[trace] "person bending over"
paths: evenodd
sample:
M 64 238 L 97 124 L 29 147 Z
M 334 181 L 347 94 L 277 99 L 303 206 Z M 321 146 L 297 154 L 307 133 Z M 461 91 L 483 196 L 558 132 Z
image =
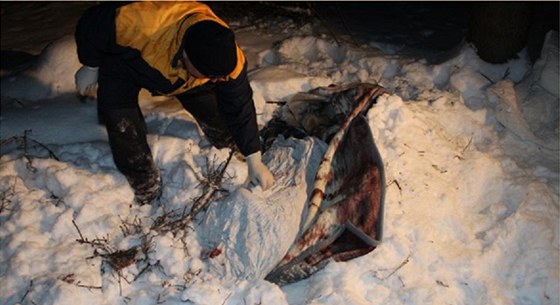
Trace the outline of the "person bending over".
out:
M 136 201 L 140 204 L 151 203 L 161 195 L 161 179 L 146 139 L 147 128 L 138 101 L 138 94 L 143 87 L 155 95 L 175 96 L 195 119 L 211 143 L 218 148 L 236 148 L 246 157 L 249 180 L 267 190 L 275 181 L 268 168 L 262 162 L 256 115 L 251 88 L 247 78 L 247 64 L 244 54 L 237 44 L 232 30 L 205 4 L 194 2 L 153 2 L 117 3 L 100 3 L 88 9 L 79 20 L 75 34 L 78 57 L 82 66 L 75 74 L 77 89 L 83 95 L 97 88 L 97 106 L 99 121 L 106 126 L 113 159 L 119 171 L 123 173 L 134 190 Z

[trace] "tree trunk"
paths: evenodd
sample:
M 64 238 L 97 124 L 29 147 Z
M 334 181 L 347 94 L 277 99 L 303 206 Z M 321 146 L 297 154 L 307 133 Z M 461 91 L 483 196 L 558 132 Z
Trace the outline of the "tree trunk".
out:
M 490 63 L 503 63 L 510 59 L 518 58 L 517 54 L 526 46 L 527 40 L 527 36 L 530 23 L 530 14 L 532 5 L 528 2 L 474 2 L 473 13 L 467 35 L 467 40 L 474 44 L 481 59 Z

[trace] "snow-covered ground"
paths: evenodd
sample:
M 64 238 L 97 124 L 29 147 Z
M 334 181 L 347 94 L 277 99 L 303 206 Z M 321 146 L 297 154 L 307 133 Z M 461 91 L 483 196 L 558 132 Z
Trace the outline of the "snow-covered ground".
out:
M 392 45 L 371 43 L 360 47 L 335 43 L 329 35 L 316 34 L 315 23 L 296 27 L 292 21 L 278 18 L 264 24 L 244 27 L 245 19 L 232 22 L 250 64 L 250 78 L 260 126 L 269 121 L 279 104 L 266 101 L 285 101 L 296 93 L 332 83 L 377 82 L 394 93 L 382 96 L 366 116 L 385 165 L 386 181 L 384 240 L 379 247 L 369 254 L 347 262 L 332 262 L 307 280 L 281 287 L 264 281 L 256 265 L 241 265 L 245 270 L 238 276 L 219 267 L 229 264 L 228 252 L 209 243 L 209 221 L 204 212 L 182 229 L 160 225 L 187 208 L 204 193 L 202 182 L 208 170 L 227 160 L 228 151 L 211 148 L 192 119 L 174 99 L 152 98 L 143 91 L 140 100 L 150 132 L 148 139 L 164 182 L 163 207 L 133 205 L 133 192 L 114 165 L 103 128 L 96 125 L 95 99 L 79 100 L 74 90 L 73 76 L 79 65 L 72 36 L 57 36 L 56 31 L 30 33 L 18 49 L 40 55 L 20 72 L 2 71 L 0 189 L 0 304 L 151 304 L 266 305 L 467 304 L 559 304 L 559 241 L 558 40 L 545 48 L 541 60 L 532 65 L 523 51 L 518 59 L 497 65 L 482 62 L 470 45 L 464 43 L 450 59 L 433 66 L 425 60 L 399 56 Z M 215 199 L 209 209 L 225 206 L 239 207 L 230 219 L 212 214 L 213 223 L 228 223 L 228 234 L 236 234 L 255 253 L 275 255 L 293 230 L 294 215 L 272 204 L 292 206 L 298 196 L 282 202 L 273 191 L 245 190 L 246 165 L 234 157 L 227 168 L 223 186 L 230 194 Z M 313 175 L 305 165 L 314 160 L 312 139 L 282 141 L 264 156 L 281 185 L 282 177 Z M 47 35 L 56 40 L 39 54 L 34 38 Z M 32 23 L 59 18 L 42 9 L 27 21 Z M 120 252 L 139 247 L 135 257 Z M 119 265 L 108 253 L 121 253 Z M 64 21 L 63 33 L 73 32 Z

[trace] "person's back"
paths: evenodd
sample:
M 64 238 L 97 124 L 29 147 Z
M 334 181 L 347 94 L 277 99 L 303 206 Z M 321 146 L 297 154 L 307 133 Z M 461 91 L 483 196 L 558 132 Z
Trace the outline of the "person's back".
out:
M 136 199 L 139 203 L 150 203 L 161 195 L 161 179 L 146 139 L 146 128 L 138 101 L 138 92 L 144 87 L 156 95 L 176 96 L 187 111 L 193 115 L 211 142 L 219 148 L 228 147 L 238 149 L 247 159 L 249 179 L 265 189 L 272 185 L 274 178 L 261 161 L 260 143 L 251 88 L 247 79 L 246 62 L 242 51 L 237 45 L 232 30 L 205 5 L 197 2 L 137 2 L 125 4 L 106 3 L 93 7 L 84 13 L 78 24 L 75 34 L 79 60 L 84 65 L 76 74 L 76 83 L 80 94 L 86 94 L 98 85 L 98 118 L 107 128 L 111 148 L 116 166 L 124 174 L 135 191 Z

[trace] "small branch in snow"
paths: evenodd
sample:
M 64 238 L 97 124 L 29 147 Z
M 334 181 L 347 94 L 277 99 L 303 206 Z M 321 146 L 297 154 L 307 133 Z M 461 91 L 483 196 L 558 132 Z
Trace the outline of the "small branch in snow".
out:
M 107 254 L 100 254 L 101 257 L 105 258 L 114 271 L 120 272 L 123 269 L 133 264 L 137 261 L 136 257 L 138 252 L 138 247 L 133 247 L 127 250 L 118 250 L 114 252 Z
M 147 265 L 134 277 L 133 282 L 140 278 L 143 274 L 152 269 L 153 266 L 149 264 L 145 264 Z
M 511 68 L 507 67 L 506 71 L 505 71 L 503 76 L 502 79 L 503 80 L 505 80 L 510 74 L 510 69 Z
M 11 204 L 12 197 L 13 197 L 15 193 L 15 189 L 17 181 L 17 177 L 16 176 L 14 183 L 11 187 L 10 189 L 5 191 L 0 194 L 0 214 L 4 211 L 9 209 L 9 204 Z
M 80 283 L 79 281 L 76 285 L 77 287 L 89 289 L 89 290 L 93 289 L 102 290 L 102 287 L 101 286 L 97 286 L 89 285 L 80 284 Z
M 185 284 L 186 285 L 187 285 L 196 277 L 202 272 L 202 269 L 199 269 L 195 270 L 189 269 L 183 276 L 183 280 Z
M 480 74 L 492 84 L 495 84 L 496 82 L 486 75 L 484 73 L 480 72 L 478 73 Z
M 382 279 L 385 280 L 386 280 L 399 270 L 404 266 L 410 261 L 411 254 L 409 254 L 405 260 L 394 270 L 388 275 L 384 278 Z
M 405 283 L 403 282 L 405 281 L 403 281 L 401 276 L 398 277 L 398 278 L 401 283 L 401 284 L 403 288 L 406 287 Z
M 97 289 L 101 290 L 102 288 L 101 286 L 97 286 L 81 284 L 81 282 L 76 280 L 74 272 L 63 276 L 59 276 L 58 279 L 69 284 L 74 285 L 81 288 L 86 288 L 90 290 L 93 289 Z
M 150 264 L 149 261 L 149 252 L 151 252 L 153 248 L 153 244 L 151 240 L 145 235 L 144 237 L 143 235 L 142 247 L 140 248 L 141 252 L 142 253 L 144 258 L 142 259 L 137 259 L 136 262 L 143 262 L 146 264 L 145 265 L 136 275 L 133 280 L 133 282 L 137 280 L 144 274 L 149 271 L 150 271 L 155 267 L 157 267 L 161 268 L 161 272 L 165 274 L 164 270 L 159 261 L 159 260 L 154 264 Z
M 386 186 L 389 186 L 393 184 L 395 184 L 399 190 L 399 191 L 402 196 L 402 188 L 396 179 L 394 179 Z
M 105 263 L 115 272 L 114 275 L 118 277 L 119 288 L 122 294 L 122 278 L 128 283 L 134 282 L 144 274 L 151 271 L 155 267 L 159 267 L 163 269 L 159 261 L 154 264 L 150 264 L 148 258 L 150 251 L 153 251 L 152 235 L 154 231 L 160 234 L 164 234 L 171 231 L 175 236 L 182 231 L 193 221 L 197 214 L 207 208 L 218 192 L 228 192 L 221 186 L 226 174 L 226 170 L 234 154 L 234 150 L 232 149 L 226 161 L 216 166 L 216 158 L 207 163 L 207 167 L 200 184 L 202 187 L 202 195 L 194 199 L 193 207 L 189 211 L 183 210 L 179 210 L 167 212 L 155 219 L 149 230 L 152 233 L 144 233 L 142 222 L 139 218 L 135 218 L 130 224 L 122 219 L 122 224 L 120 228 L 124 236 L 138 235 L 141 240 L 141 244 L 125 250 L 118 250 L 110 245 L 108 238 L 96 238 L 92 240 L 88 240 L 83 234 L 74 220 L 72 222 L 79 235 L 78 243 L 91 245 L 95 249 L 92 257 L 101 257 L 103 263 Z M 123 274 L 123 269 L 133 264 L 137 264 L 142 262 L 146 264 L 143 266 L 138 266 L 139 271 L 130 282 Z M 194 275 L 196 276 L 200 271 L 199 269 Z
M 182 213 L 178 211 L 167 212 L 155 219 L 149 230 L 163 234 L 171 231 L 175 235 L 186 228 L 199 212 L 207 208 L 216 193 L 225 191 L 221 186 L 227 168 L 234 154 L 233 150 L 231 150 L 228 159 L 218 166 L 214 165 L 216 160 L 209 162 L 201 184 L 203 188 L 202 195 L 194 200 L 193 208 L 188 213 L 184 209 Z M 142 239 L 141 244 L 126 250 L 116 250 L 111 247 L 107 238 L 90 240 L 84 237 L 74 219 L 72 222 L 80 237 L 76 241 L 83 244 L 88 244 L 95 248 L 94 257 L 101 257 L 106 264 L 118 275 L 119 286 L 122 292 L 121 283 L 121 278 L 130 283 L 122 274 L 123 269 L 133 264 L 140 262 L 145 262 L 146 264 L 134 278 L 132 281 L 135 281 L 147 272 L 151 271 L 154 266 L 161 266 L 158 261 L 156 264 L 150 264 L 147 259 L 149 253 L 153 248 L 152 239 L 150 233 L 143 234 L 138 238 Z M 124 221 L 120 228 L 124 236 L 139 234 L 143 232 L 142 224 L 140 219 L 135 218 L 131 224 Z
M 145 235 L 145 237 L 141 246 L 136 246 L 126 250 L 116 250 L 110 245 L 107 237 L 103 238 L 96 238 L 91 241 L 84 237 L 81 232 L 74 219 L 72 222 L 81 238 L 76 240 L 80 244 L 90 244 L 94 249 L 93 257 L 101 257 L 114 270 L 120 275 L 121 270 L 129 266 L 137 261 L 137 255 L 141 250 L 144 254 L 148 252 L 151 246 L 150 240 Z
M 32 172 L 36 172 L 36 168 L 32 164 L 32 159 L 29 153 L 29 140 L 44 149 L 48 152 L 49 156 L 57 161 L 60 161 L 58 157 L 54 153 L 54 152 L 45 145 L 35 140 L 29 138 L 27 135 L 33 131 L 29 129 L 24 131 L 23 136 L 13 136 L 0 142 L 1 146 L 7 145 L 12 142 L 22 142 L 23 146 L 23 155 L 27 162 L 27 169 Z
M 203 189 L 203 194 L 194 200 L 195 204 L 192 210 L 189 214 L 196 214 L 206 208 L 210 201 L 217 192 L 228 192 L 221 187 L 227 168 L 234 154 L 234 150 L 231 149 L 227 160 L 220 164 L 216 166 L 217 159 L 214 157 L 212 161 L 206 163 L 207 165 L 206 172 L 204 176 L 205 179 L 201 182 Z
M 142 222 L 141 219 L 136 216 L 135 217 L 131 224 L 121 219 L 122 223 L 120 226 L 120 228 L 122 232 L 124 237 L 125 237 L 141 233 L 143 232 Z
M 141 236 L 142 240 L 141 244 L 126 250 L 113 250 L 113 248 L 109 246 L 107 239 L 101 240 L 101 243 L 89 243 L 86 238 L 85 242 L 99 247 L 94 251 L 94 256 L 100 256 L 111 268 L 111 269 L 117 273 L 119 280 L 119 287 L 120 285 L 120 280 L 123 279 L 128 283 L 132 283 L 127 278 L 123 276 L 122 270 L 133 264 L 134 264 L 140 261 L 147 261 L 148 255 L 153 247 L 152 238 L 147 234 Z M 143 273 L 151 269 L 153 266 L 146 262 L 147 265 L 134 277 L 133 281 L 137 280 Z M 104 253 L 97 252 L 100 248 Z M 145 257 L 141 260 L 141 253 Z
M 447 170 L 443 168 L 441 168 L 437 165 L 436 164 L 432 164 L 432 168 L 433 168 L 438 171 L 442 174 L 447 173 Z
M 467 144 L 463 149 L 461 153 L 462 154 L 464 154 L 467 149 L 471 144 L 473 139 L 473 137 L 471 136 Z
M 20 301 L 20 303 L 24 303 L 23 302 L 32 289 L 33 287 L 33 280 L 31 280 L 29 286 L 27 290 L 24 294 Z
M 184 230 L 187 226 L 199 213 L 207 208 L 217 192 L 228 192 L 221 187 L 222 182 L 223 182 L 226 169 L 232 159 L 234 152 L 232 148 L 229 155 L 228 159 L 218 166 L 214 166 L 215 158 L 212 162 L 208 162 L 206 172 L 203 181 L 199 184 L 203 187 L 202 195 L 194 199 L 194 205 L 188 213 L 185 209 L 178 219 L 174 219 L 178 214 L 176 211 L 167 213 L 157 218 L 151 228 L 159 233 L 176 232 Z
M 229 298 L 230 298 L 232 294 L 231 290 L 224 300 L 221 305 L 224 305 Z
M 156 304 L 162 304 L 166 302 L 166 300 L 164 300 L 162 294 L 160 294 L 162 293 L 158 294 L 158 298 L 157 299 Z
M 32 130 L 26 130 L 25 129 L 23 138 L 24 152 L 24 156 L 27 160 L 28 161 L 27 165 L 27 169 L 31 171 L 31 172 L 35 172 L 36 170 L 36 169 L 32 164 L 32 160 L 30 156 L 29 157 L 28 148 L 27 137 L 27 133 L 31 131 Z
M 273 104 L 284 105 L 288 102 L 284 101 L 265 101 L 266 104 Z
M 423 150 L 419 150 L 415 148 L 412 147 L 406 143 L 403 143 L 403 145 L 409 148 L 417 151 L 419 155 L 423 157 L 425 153 L 425 151 Z
M 86 243 L 86 241 L 83 236 L 80 230 L 75 221 L 76 220 L 72 220 L 72 222 L 74 226 L 78 232 L 79 236 L 80 236 L 80 240 L 76 240 L 81 243 Z

